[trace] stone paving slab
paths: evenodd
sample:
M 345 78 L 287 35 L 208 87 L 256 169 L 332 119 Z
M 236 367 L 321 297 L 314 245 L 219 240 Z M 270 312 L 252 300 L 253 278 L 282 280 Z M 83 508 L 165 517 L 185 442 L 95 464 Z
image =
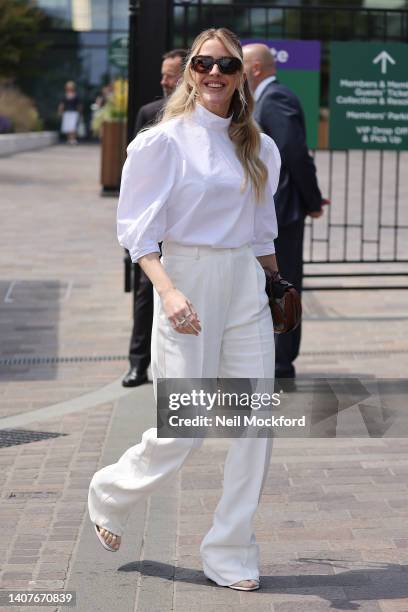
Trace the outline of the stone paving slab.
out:
M 113 461 L 154 421 L 151 384 L 123 396 L 94 399 L 92 394 L 118 381 L 126 368 L 126 360 L 91 361 L 101 356 L 126 357 L 131 324 L 131 297 L 123 293 L 122 253 L 115 236 L 116 201 L 97 196 L 98 156 L 97 147 L 55 148 L 2 160 L 0 175 L 3 180 L 5 255 L 0 262 L 0 360 L 12 357 L 58 357 L 61 361 L 0 366 L 0 424 L 18 415 L 21 428 L 67 435 L 0 449 L 0 520 L 4 528 L 0 542 L 0 589 L 77 588 L 79 612 L 108 611 L 159 612 L 246 610 L 274 612 L 352 610 L 363 612 L 408 612 L 408 485 L 408 442 L 403 439 L 275 439 L 270 471 L 254 525 L 261 551 L 262 591 L 240 593 L 212 584 L 203 576 L 198 547 L 209 525 L 220 495 L 227 440 L 207 440 L 172 481 L 135 509 L 120 552 L 114 555 L 104 551 L 95 539 L 88 520 L 86 504 L 89 481 L 97 468 Z M 305 293 L 302 352 L 297 365 L 300 377 L 353 375 L 404 378 L 408 370 L 408 340 L 406 334 L 408 291 L 372 292 L 356 291 Z M 45 406 L 51 408 L 45 420 L 36 417 Z M 63 412 L 77 398 L 77 411 Z M 87 358 L 79 363 L 63 361 L 68 357 Z M 28 244 L 30 249 L 30 266 L 26 266 Z M 17 201 L 20 215 L 14 214 Z
M 132 296 L 123 292 L 123 251 L 116 239 L 116 199 L 99 197 L 99 146 L 66 147 L 62 145 L 1 159 L 0 180 L 2 187 L 2 253 L 0 268 L 0 416 L 13 415 L 73 398 L 101 387 L 122 375 L 127 367 L 127 361 L 85 361 L 91 358 L 127 355 L 131 326 Z M 3 360 L 17 357 L 26 359 L 51 358 L 80 358 L 86 360 L 78 363 L 61 362 L 4 366 Z
M 365 502 L 359 502 L 353 492 L 350 497 L 334 496 L 323 486 L 319 497 L 314 491 L 312 497 L 319 502 L 305 502 L 300 520 L 298 510 L 286 504 L 294 487 L 309 498 L 310 480 L 307 474 L 301 483 L 294 485 L 290 477 L 278 486 L 280 492 L 285 491 L 282 504 L 272 494 L 263 496 L 255 521 L 255 527 L 263 561 L 261 568 L 264 588 L 250 601 L 257 605 L 267 593 L 268 606 L 271 602 L 274 610 L 314 609 L 318 610 L 341 609 L 386 610 L 387 596 L 390 600 L 406 598 L 405 610 L 408 610 L 408 580 L 406 574 L 408 557 L 399 557 L 394 539 L 379 538 L 376 528 L 381 522 L 382 530 L 392 535 L 404 529 L 407 510 L 407 504 L 397 515 L 388 500 L 393 500 L 393 491 L 382 494 L 377 502 L 371 502 L 370 507 L 380 506 L 376 522 L 351 519 L 351 508 L 366 507 Z M 370 469 L 370 479 L 374 476 L 373 468 L 364 468 L 361 463 L 353 462 L 353 471 L 345 470 L 350 463 L 343 452 L 340 440 L 325 441 L 317 440 L 318 444 L 322 442 L 331 458 L 336 454 L 338 471 L 356 477 Z M 282 473 L 291 465 L 283 453 L 291 453 L 295 442 L 277 440 L 272 455 L 271 467 L 266 486 L 268 492 L 275 472 Z M 201 536 L 197 533 L 202 530 L 200 525 L 196 528 L 197 536 L 179 535 L 179 564 L 183 558 L 189 559 Z M 188 479 L 183 479 L 181 503 L 185 500 L 184 512 L 192 512 L 191 495 L 200 500 L 200 492 L 196 483 L 193 489 Z M 381 455 L 384 441 L 371 441 L 372 456 Z M 336 476 L 329 472 L 323 476 L 319 470 L 320 460 L 325 458 L 321 454 L 316 465 L 316 477 L 335 480 Z M 333 499 L 326 502 L 327 519 L 323 519 L 316 510 L 326 497 Z M 302 449 L 313 451 L 313 441 L 301 441 Z M 354 446 L 356 456 L 360 449 L 358 440 L 349 441 L 348 447 Z M 182 472 L 195 470 L 194 458 L 190 467 L 184 467 Z M 399 442 L 399 451 L 407 450 L 407 444 Z M 214 505 L 207 502 L 209 519 Z M 360 539 L 360 531 L 365 526 L 365 538 Z M 204 443 L 214 447 L 213 440 Z M 373 489 L 377 486 L 373 481 L 369 486 Z M 203 498 L 209 489 L 202 489 Z M 390 551 L 397 553 L 393 556 L 386 555 Z M 186 549 L 189 537 L 192 542 Z M 387 451 L 393 450 L 391 443 Z M 364 558 L 363 552 L 370 553 Z
M 308 475 L 296 485 L 290 480 L 291 463 L 287 459 L 299 445 L 313 456 L 313 441 L 277 440 L 264 495 L 254 524 L 261 550 L 263 590 L 258 593 L 241 594 L 213 585 L 203 577 L 198 551 L 199 543 L 210 524 L 213 510 L 220 493 L 220 477 L 228 441 L 208 440 L 183 468 L 175 481 L 150 498 L 148 511 L 136 508 L 121 552 L 115 557 L 99 548 L 90 528 L 86 512 L 86 496 L 89 479 L 95 469 L 116 459 L 154 420 L 151 387 L 145 386 L 122 399 L 115 410 L 109 405 L 63 417 L 58 430 L 69 432 L 69 441 L 60 438 L 0 451 L 0 464 L 14 471 L 3 484 L 2 520 L 17 532 L 11 538 L 3 538 L 0 547 L 8 555 L 2 570 L 0 588 L 29 588 L 35 580 L 35 588 L 76 588 L 82 596 L 77 610 L 111 610 L 113 601 L 122 601 L 120 610 L 137 605 L 137 610 L 184 610 L 202 607 L 202 597 L 209 609 L 247 609 L 249 596 L 251 609 L 290 610 L 295 608 L 325 610 L 334 609 L 391 610 L 406 610 L 400 600 L 408 599 L 408 549 L 396 546 L 403 538 L 396 537 L 405 524 L 408 512 L 406 504 L 395 504 L 395 492 L 391 489 L 380 497 L 377 519 L 352 518 L 352 509 L 366 510 L 367 502 L 358 500 L 355 493 L 343 498 L 322 490 L 321 499 L 328 499 L 325 519 L 318 510 L 318 502 L 289 503 L 291 489 L 307 493 L 310 486 Z M 342 440 L 318 441 L 320 453 L 316 455 L 316 476 L 324 480 L 335 477 L 330 470 L 321 473 L 324 445 L 332 461 L 336 455 L 338 472 L 345 475 L 349 463 Z M 352 473 L 355 477 L 368 471 L 374 481 L 376 469 L 383 473 L 384 441 L 370 440 L 371 456 L 380 466 L 365 468 L 354 460 Z M 366 441 L 348 440 L 347 447 L 365 458 Z M 35 424 L 43 429 L 57 429 L 56 419 Z M 288 479 L 273 485 L 276 473 L 288 473 Z M 209 488 L 205 465 L 216 484 Z M 394 456 L 400 457 L 404 448 L 400 440 Z M 392 464 L 392 449 L 387 446 L 387 463 Z M 31 483 L 34 472 L 41 476 Z M 365 538 L 359 533 L 364 524 Z M 381 486 L 372 481 L 371 489 Z

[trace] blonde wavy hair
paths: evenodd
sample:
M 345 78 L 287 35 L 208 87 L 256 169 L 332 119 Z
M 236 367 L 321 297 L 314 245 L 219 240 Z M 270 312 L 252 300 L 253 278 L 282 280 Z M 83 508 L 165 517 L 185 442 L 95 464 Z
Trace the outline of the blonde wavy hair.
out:
M 234 91 L 229 108 L 228 116 L 233 115 L 229 129 L 229 136 L 234 144 L 237 156 L 244 170 L 244 180 L 240 190 L 244 192 L 249 180 L 254 191 L 256 202 L 263 201 L 268 175 L 268 171 L 266 166 L 259 157 L 261 139 L 259 129 L 252 117 L 254 102 L 248 83 L 243 74 L 243 65 L 242 63 L 239 87 Z M 198 93 L 191 66 L 191 58 L 199 53 L 201 46 L 208 40 L 216 38 L 222 43 L 231 55 L 243 61 L 242 47 L 238 38 L 235 34 L 226 28 L 211 28 L 200 33 L 194 41 L 190 50 L 182 76 L 175 90 L 168 99 L 158 118 L 158 123 L 164 122 L 183 114 L 191 113 L 194 109 Z

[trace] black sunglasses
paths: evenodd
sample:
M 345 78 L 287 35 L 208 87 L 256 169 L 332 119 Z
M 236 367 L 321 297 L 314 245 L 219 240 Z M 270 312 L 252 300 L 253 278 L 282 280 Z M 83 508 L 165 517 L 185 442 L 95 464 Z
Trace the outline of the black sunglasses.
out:
M 221 57 L 217 59 L 211 56 L 202 55 L 198 55 L 191 58 L 191 64 L 194 71 L 204 74 L 206 73 L 210 73 L 214 65 L 217 64 L 221 73 L 230 75 L 238 72 L 241 68 L 242 64 L 241 60 L 235 57 Z

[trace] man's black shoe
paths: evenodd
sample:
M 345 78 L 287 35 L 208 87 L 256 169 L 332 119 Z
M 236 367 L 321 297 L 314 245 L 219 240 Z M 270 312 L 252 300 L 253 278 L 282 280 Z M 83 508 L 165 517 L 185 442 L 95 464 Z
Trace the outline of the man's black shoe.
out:
M 137 367 L 131 367 L 125 376 L 122 381 L 122 386 L 127 387 L 136 387 L 148 382 L 148 377 L 146 371 L 138 372 Z
M 275 378 L 277 379 L 281 379 L 285 378 L 289 379 L 293 379 L 296 377 L 296 373 L 293 364 L 290 368 L 286 369 L 281 369 L 277 367 L 275 369 Z
M 295 378 L 281 378 L 279 379 L 275 379 L 275 392 L 280 393 L 282 392 L 287 393 L 295 393 L 298 389 Z

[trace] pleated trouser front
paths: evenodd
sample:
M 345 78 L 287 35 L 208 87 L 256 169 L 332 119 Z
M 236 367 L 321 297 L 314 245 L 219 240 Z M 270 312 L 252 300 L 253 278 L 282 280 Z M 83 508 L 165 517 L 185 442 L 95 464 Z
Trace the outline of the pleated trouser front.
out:
M 171 326 L 162 308 L 160 299 L 154 290 L 154 317 L 152 335 L 152 371 L 155 393 L 157 378 L 237 378 L 272 379 L 274 375 L 274 343 L 273 326 L 265 290 L 265 279 L 263 269 L 253 254 L 250 245 L 231 249 L 218 249 L 164 243 L 162 263 L 174 283 L 192 302 L 200 317 L 202 330 L 199 336 L 179 334 Z M 200 550 L 205 575 L 221 585 L 228 585 L 243 579 L 259 579 L 259 551 L 252 524 L 269 467 L 272 444 L 271 438 L 246 438 L 232 438 L 224 466 L 223 492 L 215 511 L 212 526 L 201 543 Z M 143 434 L 140 442 L 126 451 L 115 464 L 105 466 L 94 474 L 89 487 L 88 505 L 91 521 L 119 535 L 123 534 L 129 514 L 136 503 L 154 491 L 162 481 L 175 473 L 194 450 L 201 447 L 202 438 L 157 438 L 157 428 L 150 428 Z

